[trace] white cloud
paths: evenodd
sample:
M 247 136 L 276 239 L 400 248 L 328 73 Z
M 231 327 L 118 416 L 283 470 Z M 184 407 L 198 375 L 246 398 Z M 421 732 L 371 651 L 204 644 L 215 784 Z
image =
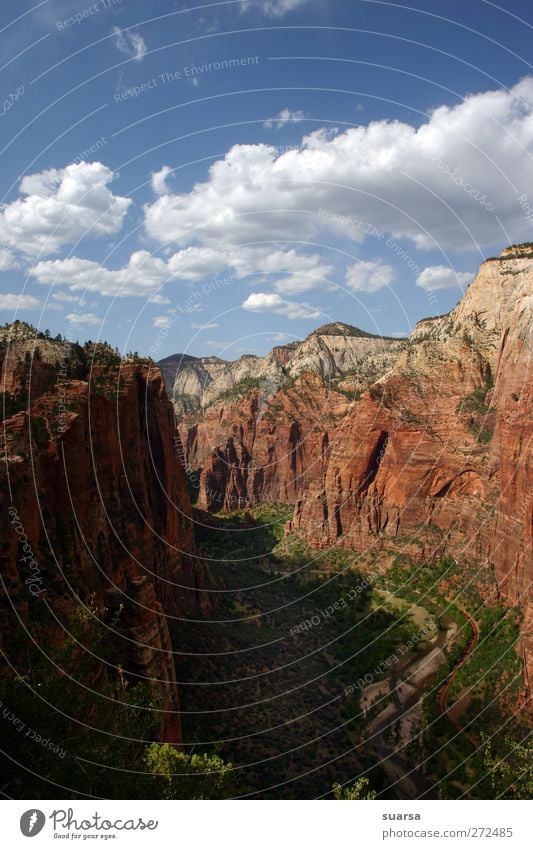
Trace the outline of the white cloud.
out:
M 164 303 L 168 301 L 160 294 L 152 294 L 156 290 L 169 281 L 195 282 L 224 271 L 226 258 L 223 252 L 210 248 L 202 248 L 191 246 L 183 250 L 173 253 L 166 259 L 156 256 L 145 250 L 136 251 L 130 257 L 127 265 L 117 270 L 108 269 L 95 262 L 74 257 L 61 261 L 41 261 L 30 272 L 39 282 L 46 283 L 54 282 L 70 285 L 74 288 L 85 288 L 105 295 L 136 296 L 152 295 L 155 303 Z
M 40 307 L 40 303 L 39 300 L 32 296 L 26 295 L 18 295 L 10 293 L 0 294 L 0 310 L 32 310 Z
M 137 251 L 132 254 L 127 265 L 117 270 L 110 270 L 93 261 L 72 257 L 64 260 L 40 261 L 28 273 L 42 284 L 67 285 L 74 290 L 82 289 L 110 296 L 145 296 L 153 294 L 163 283 L 172 278 L 172 271 L 163 259 L 152 256 L 148 251 Z
M 170 304 L 171 303 L 170 299 L 169 299 L 158 293 L 149 298 L 149 303 L 152 303 L 160 305 Z
M 144 250 L 133 253 L 126 266 L 116 270 L 107 269 L 93 261 L 73 257 L 63 260 L 48 260 L 38 262 L 28 273 L 43 284 L 67 285 L 75 290 L 84 289 L 108 296 L 151 296 L 150 300 L 155 303 L 169 302 L 161 294 L 152 294 L 167 282 L 195 282 L 220 275 L 230 267 L 237 280 L 259 273 L 263 276 L 285 274 L 290 274 L 274 284 L 277 289 L 285 293 L 303 292 L 321 286 L 333 271 L 332 267 L 321 262 L 319 254 L 303 254 L 293 250 L 278 250 L 262 247 L 231 248 L 225 251 L 211 247 L 190 246 L 164 259 L 155 256 Z
M 151 174 L 151 185 L 155 194 L 161 196 L 169 193 L 169 189 L 166 182 L 168 176 L 171 174 L 173 169 L 168 166 L 163 166 L 160 170 Z
M 66 315 L 66 319 L 74 324 L 80 324 L 98 325 L 102 323 L 102 319 L 96 315 L 92 313 L 78 313 L 74 312 Z
M 367 292 L 375 292 L 390 285 L 394 281 L 395 276 L 393 267 L 378 260 L 356 262 L 347 268 L 345 278 L 347 286 L 354 291 Z
M 88 163 L 82 162 L 59 169 L 52 169 L 24 177 L 20 184 L 20 193 L 26 196 L 0 208 L 0 246 L 16 249 L 30 256 L 56 253 L 62 246 L 75 243 L 83 236 L 115 235 L 121 228 L 124 217 L 131 203 L 130 199 L 114 195 L 108 187 L 114 176 L 111 170 L 99 162 Z
M 260 293 L 251 293 L 242 304 L 242 308 L 248 311 L 257 313 L 266 312 L 270 312 L 283 315 L 290 319 L 307 319 L 320 317 L 320 312 L 308 304 L 288 301 L 281 298 L 279 294 L 273 293 Z
M 220 326 L 217 322 L 212 322 L 204 324 L 194 322 L 191 324 L 191 328 L 197 330 L 201 330 L 214 329 Z
M 115 45 L 120 52 L 131 57 L 137 61 L 142 61 L 147 51 L 146 43 L 140 33 L 127 30 L 122 30 L 114 25 L 113 30 Z
M 169 328 L 172 324 L 172 319 L 167 316 L 158 316 L 153 318 L 153 323 L 152 321 L 154 327 L 160 329 L 164 329 Z
M 279 17 L 295 9 L 310 0 L 241 0 L 243 10 L 252 9 L 259 9 L 263 14 L 268 16 Z
M 274 117 L 265 121 L 263 125 L 265 129 L 272 129 L 277 130 L 289 123 L 301 123 L 305 118 L 305 113 L 301 110 L 290 110 L 289 108 L 285 107 Z
M 236 145 L 210 167 L 208 178 L 186 193 L 165 195 L 144 208 L 147 234 L 161 242 L 229 248 L 248 242 L 291 240 L 305 242 L 322 235 L 344 235 L 358 243 L 365 238 L 365 225 L 374 224 L 381 232 L 413 241 L 419 248 L 470 248 L 474 246 L 531 239 L 530 226 L 517 198 L 517 191 L 533 199 L 533 169 L 529 166 L 533 147 L 533 77 L 528 77 L 509 91 L 499 90 L 470 95 L 457 105 L 439 107 L 418 127 L 399 121 L 382 120 L 334 133 L 322 129 L 305 136 L 300 147 L 282 152 L 273 145 Z
M 452 268 L 441 265 L 427 267 L 419 274 L 416 281 L 416 285 L 430 291 L 434 290 L 462 288 L 473 280 L 474 274 L 466 272 L 455 272 Z

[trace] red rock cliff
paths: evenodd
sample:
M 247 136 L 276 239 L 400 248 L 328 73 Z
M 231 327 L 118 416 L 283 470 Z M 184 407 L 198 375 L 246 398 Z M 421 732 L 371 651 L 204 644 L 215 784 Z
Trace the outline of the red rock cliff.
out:
M 529 689 L 533 670 L 532 605 L 533 556 L 532 551 L 533 478 L 532 433 L 533 428 L 532 373 L 533 252 L 526 246 L 504 251 L 500 258 L 486 261 L 459 305 L 447 316 L 420 324 L 412 338 L 412 344 L 401 354 L 395 366 L 364 395 L 333 437 L 323 478 L 314 482 L 296 506 L 294 523 L 315 547 L 341 544 L 359 551 L 396 541 L 400 535 L 416 537 L 424 544 L 424 529 L 430 526 L 441 529 L 441 549 L 466 562 L 474 560 L 493 570 L 502 596 L 521 606 L 525 614 L 521 645 Z
M 34 356 L 32 334 L 16 328 L 14 334 L 4 332 L 2 361 L 7 404 L 3 444 L 0 521 L 2 525 L 1 569 L 4 580 L 3 610 L 11 604 L 30 630 L 39 613 L 35 606 L 46 602 L 55 610 L 60 621 L 78 604 L 96 603 L 110 629 L 108 635 L 118 662 L 126 672 L 148 679 L 162 702 L 161 740 L 178 744 L 181 740 L 179 701 L 168 623 L 192 611 L 197 617 L 207 603 L 202 591 L 202 568 L 196 559 L 186 480 L 177 456 L 179 449 L 172 411 L 159 370 L 150 365 L 125 361 L 114 365 L 86 362 L 84 353 L 66 343 L 37 339 L 38 357 Z M 110 623 L 123 606 L 115 624 Z M 32 557 L 22 559 L 29 550 Z

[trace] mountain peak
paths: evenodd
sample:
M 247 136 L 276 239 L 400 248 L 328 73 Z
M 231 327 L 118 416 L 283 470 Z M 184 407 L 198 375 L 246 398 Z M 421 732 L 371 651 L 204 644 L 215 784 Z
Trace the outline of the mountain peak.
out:
M 318 336 L 334 336 L 357 337 L 372 337 L 375 335 L 343 322 L 336 321 L 324 324 L 312 331 L 307 338 Z

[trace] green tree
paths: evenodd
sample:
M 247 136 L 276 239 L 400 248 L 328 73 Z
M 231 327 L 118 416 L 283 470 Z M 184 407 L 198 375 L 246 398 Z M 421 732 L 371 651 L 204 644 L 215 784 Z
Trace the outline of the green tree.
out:
M 518 743 L 506 738 L 502 744 L 498 753 L 495 753 L 491 740 L 485 740 L 484 747 L 484 762 L 494 798 L 525 800 L 533 799 L 533 746 L 532 742 Z
M 337 783 L 333 785 L 333 792 L 335 800 L 375 800 L 377 793 L 370 789 L 369 780 L 365 777 L 359 777 L 356 781 L 349 785 L 343 786 Z
M 230 799 L 236 792 L 232 765 L 225 762 L 215 754 L 202 754 L 186 755 L 171 745 L 155 743 L 149 747 L 146 760 L 149 770 L 153 774 L 157 789 L 156 798 L 173 799 Z

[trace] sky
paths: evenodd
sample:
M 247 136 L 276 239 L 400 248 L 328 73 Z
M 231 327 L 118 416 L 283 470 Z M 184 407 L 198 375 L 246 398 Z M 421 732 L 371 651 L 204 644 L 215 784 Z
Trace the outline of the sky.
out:
M 374 333 L 401 337 L 409 334 L 418 319 L 450 311 L 473 279 L 481 261 L 512 243 L 533 240 L 533 70 L 531 66 L 533 11 L 529 0 L 382 2 L 378 0 L 233 0 L 215 3 L 129 0 L 3 0 L 0 11 L 0 323 L 19 319 L 79 341 L 105 339 L 123 351 L 135 350 L 158 359 L 177 352 L 234 359 L 245 353 L 265 354 L 272 346 L 303 338 L 319 325 L 340 320 Z

